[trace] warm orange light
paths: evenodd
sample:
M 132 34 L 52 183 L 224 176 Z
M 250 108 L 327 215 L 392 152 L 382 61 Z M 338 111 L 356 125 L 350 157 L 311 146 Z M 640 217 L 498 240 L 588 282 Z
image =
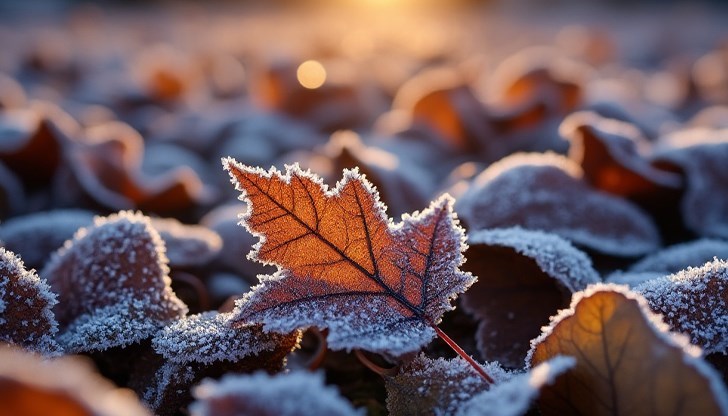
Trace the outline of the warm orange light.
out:
M 308 60 L 299 65 L 297 72 L 297 79 L 302 86 L 309 89 L 316 89 L 323 85 L 327 78 L 326 70 L 320 62 L 313 60 Z

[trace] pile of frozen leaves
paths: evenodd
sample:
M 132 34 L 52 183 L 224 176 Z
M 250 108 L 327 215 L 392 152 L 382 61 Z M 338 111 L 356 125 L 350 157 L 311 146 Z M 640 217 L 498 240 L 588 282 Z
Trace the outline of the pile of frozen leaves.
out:
M 296 83 L 296 62 L 269 61 L 245 35 L 237 55 L 213 40 L 204 51 L 169 46 L 149 46 L 141 35 L 115 47 L 79 14 L 75 30 L 52 32 L 54 44 L 84 44 L 85 48 L 44 48 L 3 31 L 3 40 L 15 36 L 0 52 L 0 413 L 14 415 L 347 415 L 351 414 L 438 415 L 606 414 L 728 415 L 728 109 L 728 80 L 704 74 L 728 74 L 726 49 L 705 50 L 689 72 L 674 69 L 668 56 L 654 56 L 653 66 L 627 67 L 603 33 L 579 32 L 584 49 L 527 49 L 480 77 L 499 88 L 483 91 L 461 73 L 429 67 L 453 56 L 380 52 L 372 63 L 399 70 L 354 75 L 309 90 Z M 352 55 L 323 44 L 320 61 Z

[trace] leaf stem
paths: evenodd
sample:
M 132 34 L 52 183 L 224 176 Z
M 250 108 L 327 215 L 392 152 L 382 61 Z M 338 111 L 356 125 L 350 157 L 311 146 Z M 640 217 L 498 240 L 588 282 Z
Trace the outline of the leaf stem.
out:
M 453 340 L 435 324 L 429 321 L 429 324 L 435 331 L 438 336 L 446 343 L 459 355 L 469 363 L 479 374 L 484 380 L 490 384 L 494 384 L 494 381 L 482 367 L 479 363 L 478 363 L 470 356 Z

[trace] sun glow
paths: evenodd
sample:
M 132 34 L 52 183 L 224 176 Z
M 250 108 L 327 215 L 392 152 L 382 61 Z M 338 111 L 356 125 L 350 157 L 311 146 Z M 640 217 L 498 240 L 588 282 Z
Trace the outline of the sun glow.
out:
M 299 65 L 297 72 L 297 78 L 299 83 L 304 87 L 310 89 L 315 89 L 321 87 L 324 83 L 326 81 L 327 75 L 325 68 L 320 62 L 313 60 L 308 60 Z

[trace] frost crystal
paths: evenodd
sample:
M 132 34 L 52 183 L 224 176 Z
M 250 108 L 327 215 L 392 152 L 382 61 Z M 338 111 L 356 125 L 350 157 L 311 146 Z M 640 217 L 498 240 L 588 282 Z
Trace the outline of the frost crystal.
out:
M 535 261 L 544 273 L 555 279 L 571 292 L 582 290 L 588 285 L 600 281 L 600 277 L 593 267 L 591 261 L 587 255 L 574 247 L 571 243 L 555 235 L 538 231 L 528 230 L 518 227 L 478 231 L 470 234 L 468 241 L 472 245 L 500 246 L 511 248 L 516 252 Z
M 207 380 L 194 389 L 193 394 L 197 401 L 190 406 L 191 416 L 344 416 L 363 415 L 365 412 L 355 410 L 348 401 L 341 397 L 335 388 L 325 386 L 322 374 L 318 373 L 296 372 L 271 376 L 261 372 L 251 375 L 228 375 L 217 381 Z
M 257 355 L 261 352 L 272 350 L 279 347 L 291 335 L 285 335 L 273 333 L 263 333 L 259 325 L 237 326 L 233 324 L 229 313 L 219 313 L 211 311 L 182 319 L 166 327 L 153 338 L 153 344 L 155 351 L 171 362 L 179 364 L 185 364 L 195 362 L 206 364 L 225 360 L 234 362 L 249 356 Z
M 91 351 L 132 344 L 152 336 L 162 326 L 185 315 L 187 308 L 176 296 L 171 288 L 166 257 L 164 253 L 164 244 L 145 216 L 129 212 L 121 212 L 108 217 L 96 217 L 93 226 L 79 230 L 72 241 L 68 241 L 54 256 L 41 273 L 59 296 L 59 303 L 55 309 L 61 328 L 60 341 L 69 352 Z
M 413 361 L 409 363 L 395 376 L 385 378 L 387 393 L 387 408 L 390 414 L 403 416 L 408 415 L 432 414 L 437 415 L 453 415 L 460 405 L 471 398 L 476 394 L 487 389 L 488 385 L 480 375 L 463 359 L 459 357 L 451 360 L 441 358 L 431 359 L 420 353 Z M 496 362 L 483 365 L 488 374 L 499 384 L 510 376 Z
M 53 338 L 58 330 L 56 320 L 52 310 L 53 306 L 57 303 L 56 296 L 50 289 L 47 283 L 36 275 L 34 270 L 26 270 L 22 261 L 10 251 L 0 247 L 0 341 L 18 345 L 32 351 L 51 356 L 60 354 L 60 348 Z
M 635 291 L 643 295 L 654 312 L 660 313 L 674 331 L 689 335 L 692 343 L 700 346 L 708 353 L 719 352 L 724 353 L 728 352 L 728 262 L 717 259 L 700 267 L 690 268 L 671 275 L 648 281 L 636 287 Z
M 471 230 L 477 230 L 517 226 L 554 233 L 576 244 L 606 254 L 620 256 L 639 256 L 655 250 L 660 244 L 657 228 L 639 208 L 625 200 L 591 188 L 581 178 L 582 173 L 579 167 L 564 157 L 551 154 L 517 154 L 505 158 L 491 166 L 474 179 L 470 187 L 458 202 L 456 209 Z

